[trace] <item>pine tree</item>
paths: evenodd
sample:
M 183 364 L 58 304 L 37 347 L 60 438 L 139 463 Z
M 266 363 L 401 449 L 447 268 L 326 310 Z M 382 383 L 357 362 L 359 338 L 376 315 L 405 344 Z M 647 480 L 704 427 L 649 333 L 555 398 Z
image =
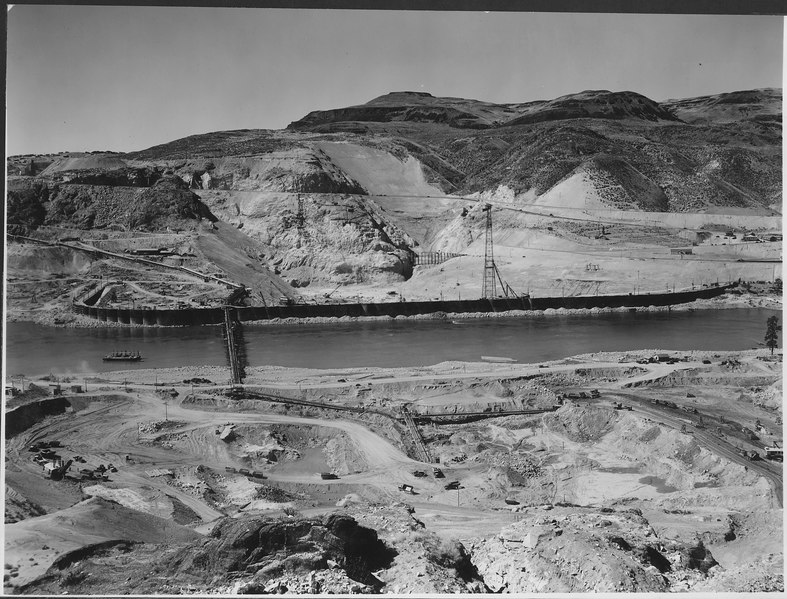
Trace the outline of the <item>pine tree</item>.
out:
M 773 316 L 767 319 L 767 328 L 765 338 L 766 345 L 771 351 L 771 355 L 773 355 L 774 350 L 777 346 L 778 342 L 778 332 L 782 328 L 779 324 L 779 320 L 777 316 Z

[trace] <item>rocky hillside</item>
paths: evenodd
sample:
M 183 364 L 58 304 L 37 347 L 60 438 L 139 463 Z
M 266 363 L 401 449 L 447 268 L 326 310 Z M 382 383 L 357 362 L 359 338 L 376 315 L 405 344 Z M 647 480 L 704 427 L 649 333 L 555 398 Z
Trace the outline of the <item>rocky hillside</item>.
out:
M 767 88 L 768 89 L 742 91 L 678 100 L 667 100 L 661 104 L 683 122 L 697 124 L 708 124 L 739 123 L 747 121 L 780 124 L 782 112 L 782 93 L 781 89 Z
M 43 225 L 72 227 L 83 230 L 120 228 L 125 230 L 158 231 L 168 228 L 191 228 L 203 218 L 213 222 L 217 219 L 179 177 L 157 175 L 149 188 L 107 184 L 116 181 L 114 172 L 104 175 L 90 174 L 103 180 L 105 184 L 73 183 L 66 184 L 40 179 L 21 178 L 9 181 L 7 212 L 8 223 L 30 229 Z
M 143 593 L 281 594 L 377 594 L 386 590 L 418 592 L 466 593 L 486 590 L 462 545 L 458 542 L 446 541 L 427 531 L 402 503 L 389 506 L 367 506 L 353 509 L 362 519 L 379 526 L 379 532 L 346 513 L 333 513 L 320 518 L 273 516 L 226 518 L 217 523 L 207 538 L 187 543 L 148 544 L 119 542 L 86 548 L 58 560 L 45 575 L 21 590 L 27 593 L 75 592 L 93 594 L 124 592 Z M 184 528 L 172 523 L 172 530 Z
M 397 502 L 388 505 L 370 504 L 348 495 L 334 513 L 312 519 L 293 514 L 220 519 L 206 538 L 193 539 L 192 530 L 170 522 L 167 542 L 119 540 L 88 546 L 60 556 L 44 575 L 17 590 L 24 593 L 47 594 L 165 593 L 172 594 L 413 594 L 621 592 L 671 592 L 711 587 L 727 574 L 699 538 L 689 543 L 660 538 L 639 509 L 621 506 L 598 508 L 561 504 L 527 508 L 495 534 L 462 542 L 441 537 L 425 527 L 414 508 Z M 783 585 L 773 576 L 758 571 L 742 589 L 782 590 Z
M 390 94 L 358 106 L 312 113 L 288 126 L 293 131 L 332 132 L 366 137 L 371 143 L 380 143 L 385 136 L 390 147 L 415 156 L 437 175 L 434 180 L 446 192 L 465 194 L 493 189 L 502 184 L 527 197 L 543 195 L 590 160 L 606 156 L 605 177 L 629 179 L 631 169 L 641 173 L 646 185 L 658 188 L 668 202 L 633 202 L 639 209 L 679 211 L 700 210 L 713 205 L 762 209 L 780 202 L 781 91 L 772 89 L 724 94 L 717 96 L 659 103 L 633 92 L 586 91 L 543 102 L 499 105 L 409 92 Z M 634 197 L 642 182 L 629 189 L 624 182 L 621 189 Z
M 260 265 L 281 275 L 293 285 L 389 284 L 407 279 L 412 271 L 413 253 L 419 246 L 466 247 L 445 241 L 466 207 L 456 196 L 478 198 L 504 195 L 506 201 L 526 206 L 672 212 L 701 212 L 764 215 L 781 213 L 781 90 L 745 91 L 659 103 L 633 92 L 585 91 L 546 101 L 499 104 L 459 98 L 442 98 L 419 92 L 394 92 L 355 106 L 312 112 L 282 131 L 242 130 L 199 134 L 129 154 L 97 153 L 12 157 L 9 162 L 8 222 L 31 229 L 45 224 L 83 229 L 117 227 L 147 231 L 175 228 L 191 230 L 200 219 L 227 221 L 259 245 Z

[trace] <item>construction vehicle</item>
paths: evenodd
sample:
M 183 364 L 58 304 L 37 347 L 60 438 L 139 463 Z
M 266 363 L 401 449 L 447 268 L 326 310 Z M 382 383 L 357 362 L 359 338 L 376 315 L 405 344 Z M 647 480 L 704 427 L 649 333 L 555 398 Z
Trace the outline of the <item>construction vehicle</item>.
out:
M 426 473 L 423 471 L 415 470 L 417 471 L 413 471 L 413 476 L 420 478 L 426 476 Z
M 765 455 L 766 459 L 777 461 L 783 461 L 783 448 L 776 446 L 771 447 L 765 447 Z
M 44 470 L 47 477 L 53 480 L 62 480 L 73 462 L 73 460 L 70 460 L 64 463 L 60 459 L 52 462 L 48 462 L 44 464 Z
M 458 481 L 453 481 L 444 486 L 446 490 L 458 490 L 460 487 L 460 482 Z
M 435 467 L 434 469 L 433 467 L 433 473 L 435 478 L 444 478 L 445 475 L 444 474 L 441 469 Z

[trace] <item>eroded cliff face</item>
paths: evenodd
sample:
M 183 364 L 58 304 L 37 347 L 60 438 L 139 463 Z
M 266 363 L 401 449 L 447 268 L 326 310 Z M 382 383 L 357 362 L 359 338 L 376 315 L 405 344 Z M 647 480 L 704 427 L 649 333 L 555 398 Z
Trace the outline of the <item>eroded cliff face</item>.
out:
M 191 189 L 211 189 L 245 191 L 366 194 L 365 190 L 332 162 L 329 156 L 318 148 L 297 146 L 250 156 L 217 156 L 209 158 L 196 158 L 184 160 L 160 159 L 153 161 L 132 161 L 136 165 L 153 166 L 173 172 L 186 182 Z
M 102 185 L 83 183 L 65 183 L 32 179 L 17 180 L 9 187 L 8 214 L 9 224 L 17 225 L 32 229 L 42 225 L 69 227 L 85 230 L 118 228 L 126 230 L 159 231 L 170 228 L 193 228 L 202 219 L 213 222 L 216 218 L 199 199 L 179 178 L 170 175 L 160 177 L 150 186 Z
M 302 212 L 298 207 L 298 194 L 225 191 L 199 191 L 201 198 L 220 219 L 232 223 L 250 237 L 269 248 L 262 258 L 269 268 L 278 272 L 294 287 L 306 287 L 313 283 L 347 284 L 352 283 L 391 283 L 409 278 L 412 273 L 413 256 L 412 249 L 416 244 L 408 235 L 389 222 L 373 202 L 362 196 L 314 194 L 300 194 Z

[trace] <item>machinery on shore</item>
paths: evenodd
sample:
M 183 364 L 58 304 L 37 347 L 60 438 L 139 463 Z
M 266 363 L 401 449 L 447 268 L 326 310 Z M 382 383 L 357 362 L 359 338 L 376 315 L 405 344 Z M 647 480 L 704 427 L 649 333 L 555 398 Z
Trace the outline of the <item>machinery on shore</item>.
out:
M 142 360 L 142 356 L 138 351 L 134 352 L 128 351 L 115 351 L 109 354 L 108 354 L 103 357 L 103 361 L 130 361 L 134 362 Z

